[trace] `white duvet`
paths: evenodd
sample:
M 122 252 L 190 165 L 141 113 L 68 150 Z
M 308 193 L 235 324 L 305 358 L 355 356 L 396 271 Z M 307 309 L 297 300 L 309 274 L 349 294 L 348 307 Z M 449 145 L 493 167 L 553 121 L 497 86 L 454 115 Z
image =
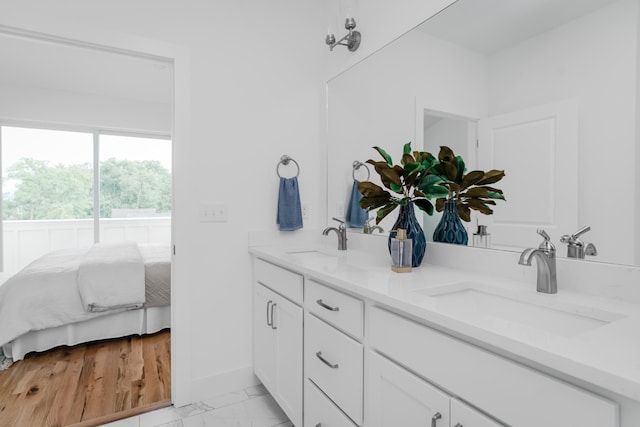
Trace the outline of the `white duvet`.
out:
M 85 247 L 54 251 L 41 257 L 7 280 L 0 288 L 0 346 L 29 331 L 38 330 L 81 321 L 124 309 L 99 312 L 88 311 L 81 298 L 78 283 L 78 273 L 81 261 L 90 249 Z M 144 276 L 140 284 L 144 298 Z

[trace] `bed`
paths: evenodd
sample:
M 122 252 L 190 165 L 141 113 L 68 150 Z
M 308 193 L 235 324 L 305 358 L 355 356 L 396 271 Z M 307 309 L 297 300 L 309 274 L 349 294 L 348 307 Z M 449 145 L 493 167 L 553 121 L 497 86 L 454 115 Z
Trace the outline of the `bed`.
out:
M 4 355 L 15 361 L 22 360 L 27 353 L 34 351 L 42 351 L 61 345 L 70 346 L 90 341 L 153 333 L 170 327 L 170 249 L 168 245 L 139 245 L 132 242 L 121 242 L 116 244 L 97 244 L 91 247 L 58 250 L 47 254 L 31 263 L 0 286 L 0 346 Z

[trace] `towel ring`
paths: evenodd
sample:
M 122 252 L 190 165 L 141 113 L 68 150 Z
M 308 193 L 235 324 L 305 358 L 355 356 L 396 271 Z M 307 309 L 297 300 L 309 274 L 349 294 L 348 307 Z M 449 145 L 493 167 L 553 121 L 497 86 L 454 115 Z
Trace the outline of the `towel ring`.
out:
M 353 162 L 352 167 L 353 167 L 352 174 L 352 178 L 356 181 L 360 182 L 355 177 L 355 175 L 356 171 L 360 169 L 363 165 L 367 172 L 367 176 L 366 180 L 367 182 L 370 178 L 370 170 L 366 164 L 357 160 Z
M 284 165 L 287 166 L 290 162 L 294 163 L 297 169 L 296 175 L 293 177 L 298 177 L 300 173 L 300 169 L 299 165 L 294 159 L 287 155 L 283 155 L 277 165 L 276 172 L 278 177 L 281 178 L 283 177 L 280 174 L 279 169 L 280 165 Z

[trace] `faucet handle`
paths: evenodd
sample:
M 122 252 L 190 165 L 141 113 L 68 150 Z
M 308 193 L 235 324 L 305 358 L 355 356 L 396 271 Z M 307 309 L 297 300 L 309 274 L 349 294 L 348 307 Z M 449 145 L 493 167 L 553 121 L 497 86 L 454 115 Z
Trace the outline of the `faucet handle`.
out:
M 543 229 L 537 229 L 537 233 L 541 236 L 543 237 L 544 241 L 539 245 L 539 249 L 540 249 L 551 252 L 555 252 L 556 248 L 555 247 L 551 241 L 551 239 L 547 232 Z
M 339 229 L 343 229 L 346 228 L 345 223 L 346 222 L 340 219 L 335 217 L 333 217 L 331 218 L 339 223 Z
M 584 244 L 577 238 L 583 234 L 591 230 L 591 226 L 585 226 L 583 227 L 582 227 L 577 231 L 571 235 L 563 235 L 560 239 L 562 243 L 574 244 L 575 245 L 581 246 Z

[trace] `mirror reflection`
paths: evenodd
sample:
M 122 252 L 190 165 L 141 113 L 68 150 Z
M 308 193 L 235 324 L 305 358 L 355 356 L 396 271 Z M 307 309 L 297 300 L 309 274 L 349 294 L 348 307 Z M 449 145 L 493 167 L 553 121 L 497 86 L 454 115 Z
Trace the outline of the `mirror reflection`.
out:
M 494 215 L 475 215 L 467 225 L 470 243 L 480 224 L 487 227 L 494 249 L 515 250 L 538 245 L 537 227 L 547 230 L 562 257 L 568 253 L 567 239 L 587 225 L 591 229 L 578 238 L 597 247 L 597 256 L 585 256 L 585 260 L 637 265 L 639 240 L 636 233 L 636 153 L 636 106 L 638 91 L 638 0 L 549 1 L 461 0 L 337 77 L 328 82 L 328 216 L 345 216 L 353 184 L 352 167 L 353 161 L 382 160 L 372 147 L 381 146 L 399 163 L 404 143 L 412 141 L 412 148 L 438 154 L 439 146 L 448 145 L 464 158 L 468 169 L 504 169 L 507 175 L 500 183 L 508 201 L 495 206 Z M 423 227 L 429 240 L 439 219 L 437 214 L 425 217 Z M 389 231 L 396 217 L 394 212 L 379 225 Z M 371 181 L 380 184 L 374 172 Z

